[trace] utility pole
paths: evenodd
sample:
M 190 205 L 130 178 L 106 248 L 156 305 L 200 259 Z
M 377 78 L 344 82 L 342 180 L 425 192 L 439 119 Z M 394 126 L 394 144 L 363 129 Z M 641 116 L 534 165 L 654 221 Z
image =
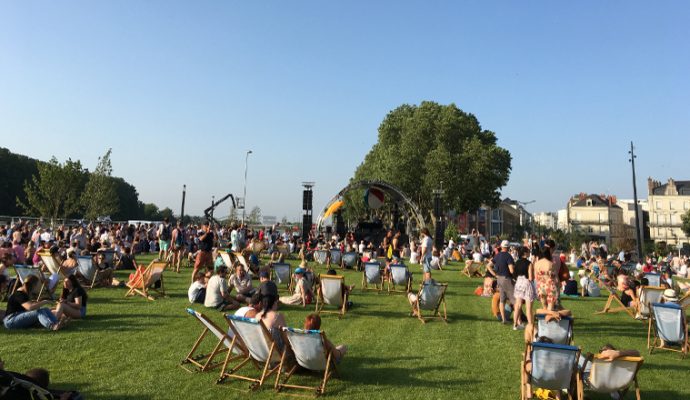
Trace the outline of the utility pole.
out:
M 184 226 L 184 211 L 186 192 L 186 184 L 183 184 L 182 200 L 181 207 L 180 220 Z
M 636 183 L 635 158 L 633 142 L 631 140 L 629 155 L 630 153 L 630 161 L 632 165 L 632 171 L 633 189 L 634 195 L 635 217 L 635 224 L 637 245 L 638 261 L 639 262 L 643 261 L 642 242 L 640 228 L 640 221 L 638 213 L 638 209 L 639 207 L 637 194 Z

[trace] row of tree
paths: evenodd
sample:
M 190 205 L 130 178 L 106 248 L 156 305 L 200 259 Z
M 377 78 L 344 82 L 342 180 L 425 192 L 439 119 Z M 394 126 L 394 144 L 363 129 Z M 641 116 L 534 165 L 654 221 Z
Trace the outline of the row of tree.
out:
M 135 187 L 121 178 L 112 176 L 111 155 L 110 149 L 101 157 L 94 171 L 90 172 L 82 166 L 80 161 L 67 160 L 61 163 L 54 157 L 48 162 L 39 161 L 22 155 L 15 154 L 4 148 L 0 148 L 0 215 L 22 215 L 39 216 L 52 219 L 75 218 L 95 219 L 100 216 L 109 216 L 114 220 L 142 219 L 147 220 L 159 220 L 166 216 L 171 217 L 173 212 L 168 208 L 161 210 L 154 204 L 140 202 Z

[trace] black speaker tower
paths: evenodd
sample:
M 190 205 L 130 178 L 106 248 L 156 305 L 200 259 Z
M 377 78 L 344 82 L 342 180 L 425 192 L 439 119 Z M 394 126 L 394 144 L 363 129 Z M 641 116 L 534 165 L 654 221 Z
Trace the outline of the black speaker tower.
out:
M 306 242 L 309 238 L 309 234 L 311 230 L 312 224 L 313 206 L 312 202 L 313 196 L 312 188 L 315 183 L 313 182 L 302 182 L 302 186 L 304 187 L 303 194 L 303 208 L 302 231 L 302 240 Z

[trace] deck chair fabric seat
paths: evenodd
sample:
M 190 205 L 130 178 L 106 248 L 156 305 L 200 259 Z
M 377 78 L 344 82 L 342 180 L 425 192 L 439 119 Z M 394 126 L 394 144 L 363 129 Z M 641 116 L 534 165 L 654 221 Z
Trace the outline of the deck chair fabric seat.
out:
M 636 317 L 648 318 L 650 313 L 649 306 L 650 303 L 658 303 L 661 299 L 665 288 L 661 287 L 653 286 L 644 286 L 640 288 L 638 312 Z
M 414 309 L 418 318 L 422 323 L 426 323 L 426 319 L 435 318 L 441 319 L 445 322 L 447 322 L 447 312 L 445 300 L 445 293 L 447 289 L 447 283 L 438 283 L 434 281 L 428 281 L 421 284 L 420 289 L 416 297 L 414 304 Z M 431 315 L 424 315 L 422 311 L 431 311 Z M 443 313 L 441 316 L 440 311 L 441 305 L 443 308 Z
M 346 252 L 342 254 L 341 261 L 341 266 L 344 268 L 350 267 L 351 268 L 357 266 L 358 254 L 357 252 Z
M 635 390 L 637 399 L 640 400 L 640 391 L 637 379 L 637 374 L 643 362 L 643 358 L 639 357 L 623 357 L 609 361 L 598 358 L 598 355 L 589 355 L 586 360 L 582 370 L 589 372 L 584 372 L 582 376 L 584 389 L 598 393 L 617 393 L 619 398 L 623 398 L 632 385 Z M 586 364 L 590 364 L 588 368 Z
M 402 292 L 406 293 L 410 291 L 411 287 L 411 278 L 408 267 L 403 264 L 390 264 L 389 266 L 390 270 L 388 286 L 388 292 Z M 396 289 L 396 285 L 400 289 Z
M 344 276 L 328 275 L 321 274 L 319 277 L 320 283 L 318 290 L 315 311 L 317 313 L 336 313 L 341 317 L 346 313 L 347 301 L 347 293 L 343 291 L 344 283 Z M 326 305 L 337 307 L 337 310 L 323 310 Z
M 61 277 L 61 278 L 65 278 L 73 273 L 76 269 L 71 270 L 71 272 L 64 268 L 55 257 L 49 253 L 45 251 L 39 251 L 39 255 L 41 260 L 52 275 L 57 275 Z
M 278 287 L 284 286 L 287 290 L 291 290 L 292 280 L 292 272 L 290 264 L 286 263 L 273 263 L 271 267 L 272 277 Z
M 368 262 L 364 263 L 362 283 L 362 289 L 376 290 L 380 291 L 383 287 L 383 280 L 381 268 L 380 264 L 377 262 Z M 375 287 L 373 289 L 369 288 L 369 285 L 373 285 Z
M 567 390 L 571 399 L 577 393 L 582 392 L 574 389 L 574 384 L 579 385 L 579 375 L 577 363 L 580 352 L 579 348 L 573 346 L 543 343 L 535 342 L 527 345 L 527 350 L 525 355 L 530 354 L 531 371 L 527 371 L 526 365 L 527 361 L 523 359 L 521 377 L 522 389 L 522 398 L 526 399 L 528 386 L 556 391 Z
M 313 254 L 314 262 L 315 260 L 318 264 L 322 265 L 326 264 L 329 254 L 329 250 L 315 250 Z
M 648 282 L 648 286 L 652 286 L 657 287 L 661 286 L 661 275 L 657 273 L 646 273 L 643 277 L 646 278 Z
M 190 372 L 203 372 L 217 368 L 224 364 L 224 360 L 214 361 L 217 356 L 229 351 L 232 347 L 232 338 L 212 321 L 208 319 L 205 315 L 190 308 L 186 308 L 186 312 L 197 320 L 204 328 L 191 349 L 186 358 L 181 361 L 180 366 L 184 369 Z M 208 333 L 211 333 L 216 340 L 212 352 L 205 354 L 197 354 L 197 351 Z M 231 351 L 235 355 L 241 356 L 242 352 L 238 346 Z M 188 364 L 192 364 L 193 368 L 188 368 Z
M 683 308 L 674 303 L 651 303 L 651 318 L 649 319 L 648 338 L 648 348 L 650 353 L 656 349 L 666 350 L 680 352 L 683 359 L 689 350 L 688 337 L 688 328 L 685 314 Z
M 289 246 L 285 244 L 280 244 L 282 245 L 277 245 L 275 249 L 282 257 L 283 255 L 283 259 L 287 259 L 290 255 L 289 248 Z
M 552 340 L 553 344 L 569 345 L 572 343 L 573 337 L 573 317 L 563 316 L 559 321 L 556 320 L 546 321 L 545 315 L 536 313 L 535 318 L 537 322 L 535 337 L 546 337 Z
M 97 266 L 93 262 L 93 258 L 90 256 L 77 256 L 77 271 L 82 278 L 82 283 L 87 283 L 82 285 L 89 289 L 94 288 L 96 283 L 98 280 L 98 270 Z
M 275 389 L 280 391 L 286 388 L 290 388 L 314 391 L 317 395 L 325 393 L 327 383 L 333 373 L 337 373 L 335 356 L 327 348 L 325 335 L 322 331 L 316 330 L 304 330 L 282 327 L 282 334 L 286 342 L 290 347 L 294 355 L 296 363 L 291 369 L 287 370 L 286 358 L 287 352 L 283 354 L 276 380 Z M 320 384 L 316 386 L 292 385 L 288 383 L 298 366 L 313 372 L 323 373 L 320 379 Z M 280 378 L 283 371 L 285 376 L 282 382 Z
M 230 328 L 234 334 L 231 346 L 231 350 L 227 355 L 218 382 L 222 382 L 229 378 L 243 380 L 252 382 L 252 389 L 256 389 L 265 383 L 266 379 L 278 371 L 283 352 L 278 343 L 276 343 L 262 321 L 255 319 L 226 315 Z M 249 363 L 253 364 L 260 372 L 259 378 L 237 373 Z M 232 352 L 241 347 L 242 352 L 241 361 L 228 371 L 228 366 Z
M 151 294 L 151 291 L 155 291 L 161 296 L 165 296 L 163 273 L 169 263 L 166 262 L 153 260 L 143 271 L 139 270 L 135 272 L 130 280 L 125 284 L 129 289 L 125 296 L 126 297 L 133 296 L 138 294 L 149 300 L 156 300 Z
M 342 254 L 341 250 L 337 249 L 330 249 L 330 252 L 331 264 L 341 265 Z
M 634 309 L 625 305 L 622 301 L 620 297 L 615 288 L 610 287 L 603 285 L 604 288 L 609 292 L 609 296 L 605 305 L 603 309 L 594 313 L 597 314 L 615 313 L 623 311 L 625 312 L 633 318 L 635 317 Z M 613 302 L 619 303 L 617 307 L 612 307 Z
M 44 293 L 47 293 L 47 280 L 43 274 L 40 268 L 34 267 L 18 264 L 14 264 L 13 268 L 15 272 L 17 278 L 11 291 L 10 294 L 14 293 L 26 280 L 31 275 L 35 276 L 39 279 L 40 285 L 36 299 L 40 299 Z

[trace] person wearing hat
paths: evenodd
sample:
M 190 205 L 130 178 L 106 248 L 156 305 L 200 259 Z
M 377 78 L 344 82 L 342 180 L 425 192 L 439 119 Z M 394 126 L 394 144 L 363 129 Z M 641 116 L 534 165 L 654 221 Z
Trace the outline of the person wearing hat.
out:
M 302 267 L 298 267 L 294 273 L 295 288 L 293 294 L 289 296 L 283 296 L 279 297 L 279 302 L 288 305 L 301 305 L 304 307 L 311 302 L 311 289 L 305 277 L 306 269 Z
M 514 289 L 512 278 L 514 271 L 514 267 L 515 261 L 508 251 L 509 249 L 509 243 L 506 239 L 501 242 L 501 251 L 497 254 L 487 264 L 487 271 L 497 278 L 497 284 L 499 291 L 499 307 L 502 323 L 507 325 L 508 321 L 505 312 L 505 303 L 508 302 L 512 304 L 514 303 L 513 295 Z M 514 316 L 514 327 L 518 327 L 519 313 L 515 311 Z
M 673 289 L 665 289 L 662 295 L 662 303 L 676 303 L 676 305 L 679 301 L 679 298 L 675 290 Z

